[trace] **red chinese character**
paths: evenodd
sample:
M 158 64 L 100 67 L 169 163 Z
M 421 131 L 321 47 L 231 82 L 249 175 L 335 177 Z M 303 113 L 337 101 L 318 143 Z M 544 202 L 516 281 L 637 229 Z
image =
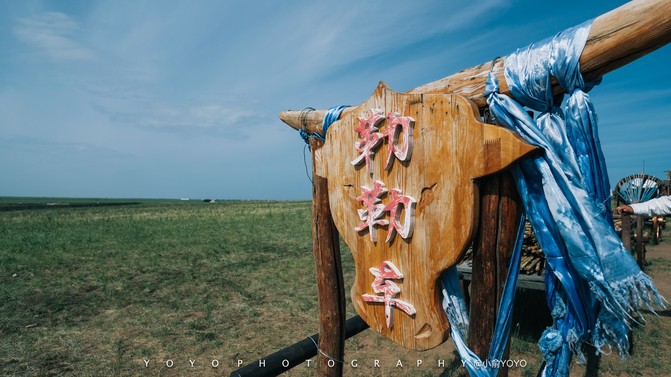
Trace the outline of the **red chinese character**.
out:
M 367 172 L 371 175 L 372 161 L 374 153 L 374 149 L 379 145 L 384 137 L 382 133 L 378 132 L 379 128 L 378 125 L 384 118 L 382 111 L 375 109 L 371 109 L 372 115 L 366 119 L 359 117 L 359 124 L 355 129 L 358 133 L 362 141 L 355 143 L 356 150 L 361 153 L 355 160 L 351 161 L 352 165 L 357 166 L 364 160 L 366 164 Z
M 412 236 L 414 229 L 414 214 L 417 201 L 412 196 L 406 195 L 401 195 L 401 191 L 397 189 L 392 189 L 390 193 L 390 200 L 383 210 L 390 212 L 390 219 L 386 241 L 388 243 L 392 242 L 397 231 L 403 239 L 407 239 Z M 403 209 L 405 214 L 403 224 L 399 221 Z
M 388 125 L 383 134 L 386 139 L 387 137 L 387 157 L 385 169 L 390 170 L 393 162 L 393 156 L 395 156 L 401 161 L 405 161 L 409 160 L 412 153 L 414 120 L 412 117 L 399 117 L 397 113 L 389 113 L 388 116 L 389 120 Z M 401 143 L 399 144 L 400 135 L 403 135 Z
M 380 181 L 375 181 L 372 189 L 365 186 L 360 187 L 362 188 L 361 195 L 356 199 L 361 202 L 362 202 L 365 209 L 359 209 L 358 211 L 359 217 L 363 222 L 354 229 L 359 232 L 369 229 L 371 241 L 377 242 L 377 234 L 375 226 L 385 226 L 390 223 L 386 220 L 381 220 L 380 218 L 385 212 L 383 203 L 381 205 L 381 197 L 388 191 L 385 187 L 384 183 Z
M 371 285 L 375 293 L 382 293 L 383 296 L 372 295 L 363 293 L 362 298 L 365 302 L 371 302 L 384 303 L 385 307 L 385 317 L 388 328 L 393 328 L 393 308 L 396 307 L 400 309 L 410 316 L 414 315 L 416 311 L 413 305 L 398 299 L 393 298 L 401 291 L 397 284 L 391 281 L 392 279 L 397 280 L 403 278 L 403 275 L 397 267 L 390 261 L 385 261 L 381 263 L 380 268 L 370 268 L 369 270 L 376 277 Z

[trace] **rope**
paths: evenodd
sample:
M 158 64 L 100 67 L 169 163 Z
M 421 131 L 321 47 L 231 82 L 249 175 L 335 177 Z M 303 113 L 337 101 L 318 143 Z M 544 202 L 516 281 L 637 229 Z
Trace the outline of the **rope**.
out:
M 311 136 L 312 137 L 325 142 L 325 137 L 328 130 L 333 123 L 338 120 L 343 110 L 350 105 L 341 105 L 330 108 L 325 115 L 322 124 L 322 133 L 324 136 L 314 133 L 310 134 L 308 129 L 307 120 L 309 112 L 316 110 L 311 107 L 307 107 L 300 112 L 299 117 L 299 121 L 301 125 L 301 129 L 298 132 L 307 145 Z
M 307 117 L 309 113 L 310 112 L 315 110 L 314 108 L 310 107 L 305 107 L 299 114 L 299 122 L 301 125 L 301 129 L 297 131 L 299 132 L 300 137 L 305 141 L 305 143 L 309 145 L 309 141 L 310 135 L 308 132 L 307 123 Z
M 307 162 L 306 151 L 306 149 L 310 149 L 309 144 L 306 144 L 304 147 L 303 154 L 303 158 L 305 170 L 305 173 L 308 179 L 312 184 L 313 182 L 312 177 L 311 177 Z
M 312 337 L 312 336 L 307 337 L 312 341 L 320 354 L 329 359 L 334 361 L 335 362 L 343 364 L 344 362 L 343 360 L 339 360 L 332 357 L 323 352 L 319 347 L 317 343 Z

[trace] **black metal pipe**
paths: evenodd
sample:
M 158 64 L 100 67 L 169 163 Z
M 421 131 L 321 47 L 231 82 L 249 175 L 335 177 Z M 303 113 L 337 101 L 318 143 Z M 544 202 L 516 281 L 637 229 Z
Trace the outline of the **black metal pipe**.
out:
M 260 359 L 255 362 L 246 365 L 232 372 L 230 377 L 269 377 L 276 376 L 288 370 L 305 362 L 316 355 L 318 351 L 317 344 L 319 344 L 319 334 L 315 334 L 289 346 L 284 348 L 270 355 Z M 347 320 L 345 326 L 345 338 L 347 339 L 361 332 L 370 326 L 357 315 Z

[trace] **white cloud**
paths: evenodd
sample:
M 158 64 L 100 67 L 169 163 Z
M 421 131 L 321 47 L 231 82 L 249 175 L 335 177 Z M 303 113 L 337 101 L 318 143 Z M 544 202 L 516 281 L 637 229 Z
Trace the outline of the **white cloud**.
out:
M 64 14 L 59 12 L 47 12 L 24 18 L 19 18 L 16 25 L 13 30 L 15 35 L 21 40 L 39 49 L 51 59 L 55 61 L 78 60 L 90 60 L 95 59 L 95 55 L 92 50 L 88 49 L 75 39 L 79 26 L 76 21 Z
M 399 3 L 389 7 L 383 7 L 375 3 L 360 3 L 350 11 L 339 14 L 338 22 L 326 26 L 319 24 L 313 26 L 317 32 L 304 42 L 304 65 L 317 63 L 321 70 L 354 63 L 379 54 L 402 50 L 416 43 L 428 40 L 443 33 L 454 32 L 472 26 L 472 24 L 493 16 L 493 10 L 505 6 L 507 2 L 500 0 L 485 0 L 476 4 L 461 2 L 448 3 L 436 2 L 419 7 L 414 3 Z M 390 59 L 386 65 L 394 65 L 394 60 Z M 398 56 L 402 61 L 409 57 Z M 437 52 L 441 52 L 439 46 L 435 46 Z M 316 63 L 314 59 L 320 59 Z
M 258 117 L 258 114 L 250 110 L 238 107 L 230 107 L 214 104 L 200 105 L 185 108 L 161 107 L 150 113 L 149 116 L 141 122 L 148 127 L 175 129 L 173 128 L 188 129 L 229 129 L 238 125 L 245 123 Z
M 184 136 L 196 136 L 205 134 L 233 140 L 246 140 L 254 131 L 255 127 L 268 122 L 270 116 L 249 106 L 221 101 L 217 103 L 206 103 L 187 105 L 171 105 L 151 101 L 137 104 L 133 104 L 124 100 L 100 100 L 91 104 L 94 110 L 104 115 L 114 123 L 156 132 L 172 133 Z

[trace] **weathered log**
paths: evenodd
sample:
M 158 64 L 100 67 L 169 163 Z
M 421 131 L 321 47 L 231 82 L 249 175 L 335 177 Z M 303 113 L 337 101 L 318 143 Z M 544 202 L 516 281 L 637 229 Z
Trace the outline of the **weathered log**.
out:
M 494 330 L 497 306 L 497 276 L 496 253 L 499 198 L 499 174 L 481 178 L 478 183 L 480 199 L 480 225 L 473 242 L 472 278 L 469 323 L 469 347 L 484 361 L 488 355 L 489 346 Z
M 593 22 L 588 39 L 580 59 L 581 72 L 587 81 L 594 80 L 671 42 L 671 0 L 635 0 L 598 17 Z M 409 93 L 453 93 L 462 95 L 475 102 L 478 107 L 482 108 L 486 106 L 486 101 L 483 95 L 485 82 L 492 63 L 491 61 L 464 70 L 442 79 L 418 87 L 409 91 Z M 326 110 L 315 110 L 308 113 L 302 123 L 299 111 L 287 111 L 280 113 L 280 119 L 295 129 L 305 128 L 308 133 L 322 134 L 321 126 Z M 496 61 L 493 70 L 498 77 L 502 93 L 510 94 L 503 72 L 505 57 Z M 556 94 L 564 90 L 555 83 L 553 88 Z M 345 110 L 344 115 L 353 108 Z
M 497 315 L 498 304 L 501 298 L 516 237 L 516 233 L 523 207 L 510 172 L 504 172 L 483 178 L 479 180 L 481 208 L 479 230 L 473 245 L 473 262 L 470 309 L 469 346 L 483 361 L 488 355 Z M 504 366 L 499 369 L 498 377 L 504 377 L 508 375 L 508 369 Z M 502 359 L 507 359 L 509 351 L 507 346 Z
M 319 340 L 319 347 L 322 352 L 319 356 L 318 371 L 318 376 L 342 376 L 345 334 L 345 295 L 338 232 L 332 219 L 329 202 L 328 183 L 326 179 L 315 174 L 313 170 L 313 196 L 312 205 L 313 225 L 312 229 L 313 247 L 318 294 L 318 300 L 320 316 L 320 323 L 319 332 L 321 336 Z M 324 145 L 322 141 L 312 138 L 310 143 L 313 160 L 313 169 L 316 165 L 314 159 L 316 151 Z
M 516 240 L 517 231 L 523 211 L 523 205 L 515 184 L 512 174 L 508 171 L 501 174 L 499 185 L 499 214 L 498 235 L 496 257 L 497 269 L 497 303 L 501 301 L 504 286 L 508 276 L 508 270 Z M 499 370 L 498 377 L 508 377 L 508 370 L 507 366 L 504 366 Z M 510 349 L 510 337 L 502 358 L 503 359 L 509 359 Z M 496 316 L 491 320 L 496 322 Z
M 625 248 L 631 252 L 632 250 L 632 245 L 631 240 L 632 242 L 631 227 L 631 216 L 627 214 L 621 216 L 621 239 Z
M 645 221 L 645 217 L 640 215 L 636 217 L 636 246 L 637 262 L 640 268 L 643 269 L 645 264 L 645 247 L 643 237 L 643 226 Z

